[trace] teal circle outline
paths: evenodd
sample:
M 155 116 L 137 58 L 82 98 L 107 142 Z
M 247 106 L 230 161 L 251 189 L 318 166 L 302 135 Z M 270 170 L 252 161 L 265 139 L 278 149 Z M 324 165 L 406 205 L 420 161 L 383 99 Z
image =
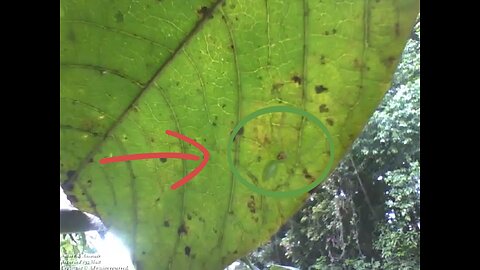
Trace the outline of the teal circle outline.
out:
M 266 196 L 277 197 L 290 197 L 309 192 L 311 190 L 320 184 L 327 176 L 334 163 L 334 145 L 332 137 L 324 124 L 317 118 L 309 112 L 290 106 L 274 106 L 268 107 L 256 111 L 246 116 L 236 125 L 231 134 L 227 144 L 227 162 L 235 178 L 253 191 Z M 273 191 L 260 188 L 243 178 L 238 170 L 236 169 L 232 159 L 232 147 L 235 138 L 240 129 L 250 121 L 259 116 L 270 113 L 274 113 L 277 112 L 282 112 L 291 113 L 303 116 L 318 126 L 325 133 L 330 149 L 330 157 L 325 169 L 324 169 L 319 177 L 313 182 L 305 187 L 289 191 Z

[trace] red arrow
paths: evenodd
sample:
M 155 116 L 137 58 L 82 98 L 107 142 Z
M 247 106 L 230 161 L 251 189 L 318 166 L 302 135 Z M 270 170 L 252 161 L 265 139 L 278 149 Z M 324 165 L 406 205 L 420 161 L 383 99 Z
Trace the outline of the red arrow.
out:
M 200 160 L 199 156 L 191 154 L 176 153 L 168 152 L 160 152 L 158 153 L 154 153 L 134 154 L 119 156 L 114 157 L 104 158 L 100 160 L 100 164 L 106 164 L 116 162 L 121 162 L 125 161 L 145 159 L 160 158 L 177 158 L 189 160 Z M 185 184 L 198 174 L 205 166 L 209 162 L 210 155 L 207 149 L 200 144 L 193 140 L 181 134 L 168 130 L 166 130 L 166 134 L 175 137 L 184 141 L 196 147 L 202 152 L 204 157 L 201 163 L 195 169 L 178 181 L 171 186 L 171 189 L 174 190 L 180 187 Z

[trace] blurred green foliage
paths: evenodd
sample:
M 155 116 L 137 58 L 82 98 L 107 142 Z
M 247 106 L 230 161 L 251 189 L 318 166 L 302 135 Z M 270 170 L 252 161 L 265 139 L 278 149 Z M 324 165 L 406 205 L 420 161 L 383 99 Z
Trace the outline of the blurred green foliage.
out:
M 347 156 L 325 184 L 317 188 L 304 208 L 279 231 L 272 241 L 249 255 L 250 262 L 260 269 L 268 269 L 269 265 L 276 263 L 298 267 L 302 269 L 384 269 L 388 270 L 407 269 L 420 269 L 420 140 L 420 22 L 418 21 L 407 44 L 392 83 L 392 87 Z

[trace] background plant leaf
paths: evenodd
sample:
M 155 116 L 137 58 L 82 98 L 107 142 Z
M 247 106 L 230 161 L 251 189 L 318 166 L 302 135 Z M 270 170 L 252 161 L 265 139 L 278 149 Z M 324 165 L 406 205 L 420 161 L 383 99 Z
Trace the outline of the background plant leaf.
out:
M 247 124 L 235 141 L 234 153 L 226 153 L 227 142 L 232 129 L 243 117 L 259 109 L 275 105 L 288 105 L 303 109 L 315 115 L 327 126 L 334 139 L 336 164 L 359 133 L 387 90 L 394 70 L 418 12 L 418 0 L 343 1 L 144 1 L 83 1 L 61 0 L 61 81 L 61 182 L 71 201 L 80 209 L 97 215 L 131 247 L 137 269 L 220 269 L 267 240 L 292 215 L 301 207 L 307 195 L 277 199 L 255 194 L 233 178 L 226 161 L 226 154 L 232 154 L 237 167 L 245 177 L 263 188 L 283 191 L 305 186 L 321 173 L 329 157 L 327 141 L 318 128 L 301 118 L 284 114 L 265 115 Z M 170 190 L 170 186 L 197 166 L 198 162 L 172 159 L 137 161 L 100 165 L 97 160 L 107 156 L 164 151 L 199 154 L 197 149 L 164 134 L 168 128 L 201 142 L 211 152 L 211 161 L 195 179 L 176 191 Z M 261 182 L 261 175 L 267 163 L 277 158 L 281 152 L 288 156 L 272 180 Z

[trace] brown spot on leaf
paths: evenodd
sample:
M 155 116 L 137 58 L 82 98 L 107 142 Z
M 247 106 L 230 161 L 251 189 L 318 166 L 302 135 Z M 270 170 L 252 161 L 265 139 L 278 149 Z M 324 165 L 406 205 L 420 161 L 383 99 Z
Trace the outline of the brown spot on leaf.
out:
M 191 248 L 188 246 L 186 246 L 184 250 L 185 251 L 185 255 L 188 256 L 190 256 Z
M 320 113 L 324 113 L 329 112 L 329 109 L 326 104 L 321 104 L 319 107 L 319 109 Z
M 200 18 L 204 18 L 208 16 L 211 20 L 213 17 L 213 16 L 210 11 L 206 6 L 202 6 L 201 8 L 197 10 L 197 14 L 198 14 L 202 17 Z
M 400 26 L 399 22 L 396 22 L 395 27 L 395 31 L 396 37 L 399 37 L 400 35 Z
M 244 127 L 241 127 L 238 132 L 237 135 L 243 135 L 244 133 Z
M 170 224 L 168 220 L 165 220 L 164 223 L 163 223 L 165 227 L 170 227 Z
M 278 153 L 277 158 L 277 160 L 283 160 L 287 158 L 287 157 L 286 153 L 282 151 L 283 152 Z
M 202 16 L 206 16 L 208 12 L 208 8 L 206 6 L 202 6 L 201 8 L 197 10 L 197 13 Z
M 247 206 L 249 209 L 250 213 L 255 214 L 256 212 L 255 204 L 255 200 L 253 195 L 251 195 L 249 201 L 247 202 Z
M 305 167 L 303 170 L 304 177 L 307 179 L 312 181 L 313 179 L 314 181 L 314 177 L 310 174 L 309 173 L 307 169 Z
M 315 92 L 318 94 L 322 93 L 328 90 L 328 88 L 323 85 L 319 85 L 315 86 Z
M 297 75 L 295 75 L 291 78 L 293 82 L 299 85 L 303 84 L 302 83 L 302 79 Z
M 331 127 L 332 125 L 333 127 L 334 123 L 333 119 L 329 118 L 327 118 L 326 121 Z
M 189 234 L 188 233 L 188 229 L 187 226 L 183 223 L 178 227 L 177 232 L 177 234 L 180 236 L 184 234 L 185 235 Z

